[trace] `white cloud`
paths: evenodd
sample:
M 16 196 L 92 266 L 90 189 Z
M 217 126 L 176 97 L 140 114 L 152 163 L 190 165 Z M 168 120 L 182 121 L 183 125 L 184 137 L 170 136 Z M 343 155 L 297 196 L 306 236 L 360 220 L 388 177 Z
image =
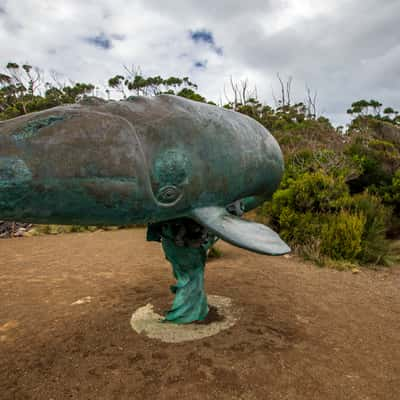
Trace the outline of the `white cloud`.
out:
M 279 1 L 205 0 L 201 2 L 190 0 L 85 0 L 0 0 L 0 29 L 0 50 L 4 61 L 28 62 L 48 70 L 53 69 L 71 79 L 104 85 L 111 76 L 123 72 L 123 65 L 140 65 L 145 73 L 150 74 L 188 76 L 199 85 L 199 91 L 214 101 L 225 100 L 223 89 L 232 75 L 235 79 L 248 78 L 257 88 L 261 98 L 272 103 L 271 86 L 276 85 L 276 73 L 294 77 L 293 93 L 302 101 L 306 84 L 319 93 L 319 109 L 339 123 L 345 119 L 345 111 L 351 102 L 363 97 L 376 99 L 400 109 L 399 91 L 400 37 L 397 20 L 400 10 L 400 2 L 396 0 L 381 2 L 374 0 L 327 0 L 323 2 L 314 0 L 283 0 Z M 189 32 L 202 29 L 212 33 L 214 44 L 191 40 Z M 87 39 L 96 37 L 110 40 L 111 48 L 105 49 Z M 198 61 L 207 63 L 207 68 L 197 68 L 193 65 Z M 223 49 L 222 55 L 217 54 L 218 47 Z

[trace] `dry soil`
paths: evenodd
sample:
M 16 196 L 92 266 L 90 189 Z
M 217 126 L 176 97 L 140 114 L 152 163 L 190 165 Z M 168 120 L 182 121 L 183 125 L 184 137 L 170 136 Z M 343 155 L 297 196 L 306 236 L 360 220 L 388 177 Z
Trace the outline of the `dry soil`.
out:
M 145 231 L 140 229 L 0 240 L 0 399 L 54 399 L 179 399 L 305 399 L 400 400 L 400 267 L 378 272 L 364 269 L 358 274 L 318 268 L 301 262 L 297 258 L 269 257 L 250 253 L 223 243 L 218 244 L 224 257 L 212 261 L 207 265 L 206 284 L 208 293 L 231 298 L 240 313 L 240 320 L 233 327 L 214 336 L 193 342 L 168 344 L 136 334 L 130 326 L 130 316 L 139 307 L 151 302 L 159 312 L 167 309 L 172 299 L 169 288 L 173 281 L 170 267 L 164 258 L 159 244 L 145 242 Z

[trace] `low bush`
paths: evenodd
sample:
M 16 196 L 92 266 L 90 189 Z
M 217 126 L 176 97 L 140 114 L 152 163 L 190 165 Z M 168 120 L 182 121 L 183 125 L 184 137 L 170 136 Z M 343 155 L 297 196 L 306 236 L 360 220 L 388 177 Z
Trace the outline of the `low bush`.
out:
M 358 257 L 359 261 L 364 264 L 377 264 L 388 265 L 391 261 L 391 253 L 390 242 L 386 237 L 386 233 L 391 219 L 392 211 L 390 208 L 384 206 L 381 199 L 377 196 L 364 192 L 353 197 L 350 207 L 353 212 L 357 212 L 365 216 L 365 221 L 361 244 L 361 251 Z
M 356 261 L 362 250 L 362 241 L 366 218 L 363 214 L 352 214 L 347 211 L 343 210 L 336 214 L 332 214 L 326 217 L 324 222 L 321 225 L 321 230 L 320 234 L 321 238 L 321 253 L 334 260 L 339 260 Z
M 266 215 L 270 216 L 268 221 L 295 250 L 304 257 L 322 265 L 334 260 L 341 262 L 382 265 L 387 265 L 390 261 L 390 249 L 389 242 L 386 238 L 386 231 L 391 214 L 391 210 L 383 204 L 381 199 L 367 191 L 361 194 L 351 196 L 347 185 L 342 175 L 332 176 L 322 171 L 306 172 L 295 177 L 285 178 L 282 187 L 274 195 L 271 201 L 265 203 L 258 209 L 258 218 L 266 222 Z

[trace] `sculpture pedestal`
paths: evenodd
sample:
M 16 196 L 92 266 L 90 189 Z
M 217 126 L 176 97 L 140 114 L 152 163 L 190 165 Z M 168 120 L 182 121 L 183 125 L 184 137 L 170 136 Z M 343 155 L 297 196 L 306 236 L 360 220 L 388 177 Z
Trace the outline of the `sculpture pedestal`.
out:
M 171 290 L 175 295 L 172 307 L 167 313 L 164 320 L 177 323 L 189 323 L 198 320 L 203 320 L 207 315 L 209 310 L 207 302 L 207 298 L 204 287 L 204 271 L 207 254 L 207 250 L 202 246 L 197 248 L 181 247 L 177 246 L 174 241 L 166 237 L 162 237 L 162 246 L 168 261 L 172 264 L 173 270 L 173 274 L 178 283 L 171 286 Z
M 216 240 L 215 236 L 209 234 L 203 227 L 191 220 L 187 219 L 180 219 L 160 224 L 149 226 L 148 236 L 148 240 L 152 240 L 161 241 L 166 258 L 172 265 L 173 269 L 173 274 L 178 283 L 171 286 L 171 291 L 175 294 L 175 298 L 172 307 L 167 313 L 165 318 L 165 322 L 171 322 L 181 324 L 190 323 L 196 321 L 201 321 L 205 319 L 209 310 L 204 285 L 204 270 L 207 257 L 207 252 Z

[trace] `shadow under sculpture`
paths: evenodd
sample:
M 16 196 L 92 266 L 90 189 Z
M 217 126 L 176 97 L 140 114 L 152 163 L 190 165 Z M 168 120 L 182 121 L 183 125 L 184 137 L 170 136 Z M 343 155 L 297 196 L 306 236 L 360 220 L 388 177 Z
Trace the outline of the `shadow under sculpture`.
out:
M 204 274 L 208 251 L 217 240 L 216 236 L 211 234 L 203 227 L 192 220 L 183 218 L 165 223 L 153 224 L 149 224 L 147 239 L 150 241 L 161 241 L 166 258 L 171 263 L 173 270 L 173 274 L 178 283 L 170 287 L 171 291 L 175 296 L 171 309 L 167 313 L 165 317 L 165 321 L 177 323 L 189 323 L 195 321 L 203 321 L 207 316 L 209 311 L 206 294 L 204 286 Z

